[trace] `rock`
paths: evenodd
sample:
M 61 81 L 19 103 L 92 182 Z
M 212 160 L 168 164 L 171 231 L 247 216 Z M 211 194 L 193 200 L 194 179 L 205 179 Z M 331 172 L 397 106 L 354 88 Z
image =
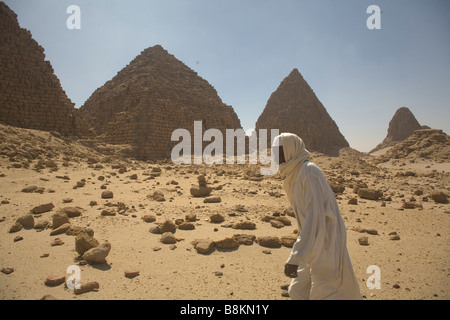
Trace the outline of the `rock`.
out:
M 46 229 L 51 225 L 49 221 L 47 220 L 43 220 L 39 221 L 36 221 L 33 227 L 34 229 L 39 230 L 44 230 Z
M 102 244 L 85 252 L 82 256 L 83 259 L 90 264 L 100 264 L 105 262 L 105 260 L 109 253 L 111 249 L 111 244 L 108 242 L 106 242 Z
M 390 240 L 391 240 L 395 241 L 400 240 L 400 236 L 396 234 L 394 234 L 390 236 L 389 239 Z
M 189 222 L 182 222 L 178 227 L 178 229 L 183 230 L 193 230 L 195 229 L 195 225 L 193 223 Z
M 99 283 L 97 282 L 89 282 L 87 283 L 82 283 L 78 289 L 76 288 L 74 289 L 74 293 L 77 295 L 85 293 L 92 291 L 98 291 L 99 289 Z
M 358 196 L 365 199 L 374 200 L 378 200 L 383 195 L 382 191 L 368 188 L 359 188 L 358 191 Z
M 197 220 L 196 215 L 195 213 L 188 213 L 190 214 L 186 214 L 185 219 L 186 221 L 191 222 L 195 222 Z
M 270 220 L 270 224 L 274 227 L 276 228 L 280 228 L 284 227 L 284 224 L 282 222 L 275 220 Z
M 239 244 L 246 245 L 252 245 L 256 238 L 254 235 L 246 234 L 236 234 L 231 237 L 239 243 Z
M 31 211 L 34 214 L 39 214 L 51 211 L 54 207 L 53 203 L 48 203 L 46 204 L 40 205 L 33 208 Z
M 53 301 L 58 300 L 57 298 L 51 295 L 45 295 L 39 300 L 46 300 Z
M 8 275 L 14 272 L 14 268 L 9 266 L 5 266 L 7 267 L 3 267 L 1 271 L 3 271 L 1 272 Z
M 438 191 L 436 191 L 431 194 L 432 201 L 433 199 L 436 203 L 440 203 L 444 204 L 448 203 L 448 199 L 447 196 L 444 192 Z
M 48 276 L 45 282 L 45 285 L 48 286 L 57 286 L 62 284 L 65 283 L 66 279 L 65 276 L 59 276 L 51 275 L 49 276 Z
M 103 211 L 102 209 L 101 215 L 104 216 L 114 216 L 116 215 L 116 211 L 113 209 L 104 209 Z
M 207 203 L 220 203 L 221 201 L 221 197 L 209 197 L 203 200 L 205 201 L 202 202 Z
M 212 214 L 210 217 L 210 222 L 213 223 L 222 223 L 225 219 L 223 215 L 219 213 L 215 213 L 217 214 Z
M 291 222 L 287 217 L 283 216 L 279 216 L 281 217 L 277 217 L 275 220 L 283 223 L 283 225 L 288 226 L 292 225 L 291 224 Z
M 128 278 L 134 278 L 140 275 L 140 271 L 138 270 L 125 270 L 124 273 L 125 277 Z
M 175 244 L 177 241 L 174 235 L 170 232 L 166 232 L 162 234 L 160 241 L 165 244 Z
M 359 238 L 358 239 L 359 244 L 365 246 L 369 245 L 368 237 L 367 236 L 363 236 Z
M 214 241 L 213 241 L 209 239 L 198 239 L 193 242 L 194 246 L 194 247 L 198 253 L 203 254 L 207 254 L 211 252 L 214 248 Z
M 76 236 L 75 241 L 75 249 L 79 255 L 82 255 L 87 251 L 98 246 L 99 246 L 99 242 L 94 238 L 86 232 L 81 232 Z
M 106 190 L 102 192 L 101 197 L 103 199 L 112 199 L 113 197 L 113 192 L 109 190 Z
M 66 207 L 61 210 L 66 213 L 69 218 L 72 218 L 81 216 L 84 209 L 79 207 Z
M 169 220 L 167 220 L 160 226 L 160 230 L 161 234 L 168 232 L 174 233 L 176 231 L 176 227 L 175 223 Z
M 330 182 L 330 186 L 332 190 L 335 194 L 341 194 L 345 191 L 345 187 L 337 184 L 335 183 Z
M 225 239 L 217 241 L 214 242 L 216 248 L 223 249 L 235 249 L 239 247 L 239 242 L 232 238 L 225 238 Z
M 248 221 L 244 221 L 242 222 L 238 222 L 233 224 L 232 228 L 235 229 L 251 230 L 256 229 L 256 224 L 254 222 Z
M 13 233 L 17 232 L 21 230 L 23 226 L 18 222 L 16 221 L 11 227 L 9 231 L 9 233 Z
M 53 236 L 65 233 L 70 229 L 70 223 L 66 223 L 56 228 L 51 231 L 50 236 Z
M 197 177 L 198 182 L 199 186 L 206 186 L 207 184 L 206 179 L 204 175 L 201 175 Z
M 12 240 L 15 242 L 17 242 L 23 240 L 23 237 L 21 236 L 17 236 Z
M 63 201 L 63 203 L 70 203 L 74 200 L 71 198 L 64 198 Z
M 64 244 L 64 242 L 59 238 L 55 238 L 53 242 L 51 242 L 51 246 L 59 246 Z
M 16 220 L 16 222 L 21 224 L 25 229 L 30 229 L 34 227 L 34 218 L 32 214 L 27 214 L 20 217 Z
M 38 188 L 38 187 L 33 185 L 31 186 L 27 186 L 20 191 L 26 193 L 31 193 L 35 192 Z
M 420 203 L 414 202 L 403 202 L 402 207 L 404 209 L 412 209 L 419 208 L 423 209 L 423 207 Z
M 152 215 L 144 215 L 142 218 L 143 221 L 147 223 L 155 222 L 156 221 L 156 217 Z
M 149 232 L 153 234 L 161 234 L 161 231 L 160 226 L 154 226 L 150 228 Z
M 65 233 L 68 235 L 77 237 L 76 236 L 83 232 L 88 234 L 88 235 L 92 237 L 94 236 L 94 232 L 92 228 L 77 226 L 71 226 L 71 228 Z
M 61 211 L 57 211 L 57 212 L 53 214 L 52 219 L 52 228 L 55 229 L 67 223 L 70 223 L 69 218 L 65 212 Z
M 292 248 L 294 244 L 297 240 L 297 237 L 292 235 L 287 235 L 289 236 L 285 236 L 281 237 L 280 241 L 283 246 L 290 248 Z
M 190 188 L 190 192 L 193 197 L 205 197 L 210 195 L 212 191 L 212 187 L 200 186 L 198 187 L 194 186 Z
M 357 198 L 351 198 L 348 202 L 348 204 L 355 205 L 357 205 L 358 201 Z
M 96 206 L 98 204 L 97 201 L 93 200 L 91 200 L 89 204 L 91 206 Z
M 166 201 L 164 197 L 164 194 L 160 191 L 155 191 L 153 194 L 153 200 L 160 202 L 162 202 Z
M 270 236 L 263 236 L 257 238 L 256 242 L 261 246 L 269 248 L 280 248 L 281 246 L 280 240 L 278 237 Z

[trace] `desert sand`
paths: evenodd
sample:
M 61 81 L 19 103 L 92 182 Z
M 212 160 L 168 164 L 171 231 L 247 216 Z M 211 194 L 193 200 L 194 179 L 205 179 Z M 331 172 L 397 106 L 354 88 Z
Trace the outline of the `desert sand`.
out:
M 279 237 L 296 236 L 297 225 L 293 217 L 279 176 L 259 176 L 259 165 L 173 165 L 171 161 L 145 162 L 125 158 L 126 149 L 64 140 L 47 132 L 14 128 L 1 125 L 0 180 L 0 269 L 0 299 L 40 299 L 47 295 L 57 299 L 80 300 L 107 299 L 219 300 L 228 299 L 285 300 L 281 286 L 290 283 L 283 273 L 284 264 L 290 253 L 289 246 L 282 245 L 278 248 L 267 248 L 256 242 L 231 249 L 216 248 L 207 254 L 198 253 L 193 243 L 196 239 L 209 239 L 217 242 L 237 234 Z M 395 159 L 380 163 L 375 156 L 366 155 L 345 147 L 339 157 L 329 157 L 314 152 L 312 160 L 320 167 L 337 192 L 336 197 L 347 228 L 347 245 L 363 298 L 368 300 L 391 299 L 449 299 L 449 204 L 432 201 L 431 194 L 437 190 L 448 192 L 450 163 L 446 160 L 426 159 L 407 160 Z M 90 264 L 80 259 L 75 249 L 75 236 L 66 234 L 50 235 L 53 214 L 66 207 L 78 207 L 82 215 L 68 219 L 72 230 L 77 227 L 90 228 L 99 243 L 110 242 L 111 249 L 103 264 Z M 78 295 L 63 283 L 53 286 L 44 284 L 49 276 L 68 277 L 67 268 L 73 265 L 80 267 L 81 283 L 98 282 L 99 289 Z M 189 214 L 195 214 L 194 230 L 175 229 L 176 244 L 163 244 L 160 235 L 149 231 L 168 220 L 179 224 Z M 17 219 L 38 206 L 50 203 L 55 206 L 49 211 L 33 215 L 34 226 L 10 232 Z M 220 202 L 204 203 L 205 197 L 192 197 L 190 188 L 197 185 L 199 175 L 204 175 L 209 187 L 213 188 L 209 197 L 220 197 Z M 372 273 L 366 273 L 370 265 L 379 266 L 381 274 L 381 289 L 369 289 L 366 284 Z M 354 186 L 363 186 L 382 191 L 382 197 L 377 200 L 364 199 L 355 193 Z M 234 229 L 231 225 L 245 221 L 254 222 L 254 230 Z M 285 224 L 273 226 L 267 217 L 284 217 Z M 211 222 L 212 214 L 220 214 L 225 219 L 221 222 Z M 106 190 L 112 191 L 113 198 L 103 199 L 101 193 Z M 125 277 L 125 271 L 139 271 L 134 278 Z M 32 193 L 22 192 L 28 185 L 37 187 Z M 162 192 L 165 201 L 153 196 L 155 191 Z M 155 221 L 145 222 L 143 216 L 154 216 Z M 58 245 L 51 245 L 57 237 L 63 242 Z M 360 245 L 361 237 L 367 237 L 367 243 Z M 404 202 L 416 203 L 407 209 Z M 42 221 L 48 221 L 48 227 L 42 228 Z M 116 215 L 101 215 L 105 210 Z M 348 204 L 355 197 L 357 204 Z

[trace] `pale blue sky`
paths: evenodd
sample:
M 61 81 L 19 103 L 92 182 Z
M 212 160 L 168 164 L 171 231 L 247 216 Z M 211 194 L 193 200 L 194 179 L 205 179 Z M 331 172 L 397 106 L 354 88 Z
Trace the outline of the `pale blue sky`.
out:
M 104 0 L 5 0 L 6 4 L 17 13 L 21 27 L 29 29 L 35 40 L 45 48 L 45 53 L 69 98 L 80 107 L 96 89 L 114 76 L 144 49 L 159 44 L 213 85 L 224 103 L 232 105 L 245 129 L 253 128 L 270 95 L 293 68 L 297 68 L 312 88 L 352 147 L 361 151 L 369 151 L 385 138 L 389 121 L 397 109 L 403 106 L 409 107 L 420 123 L 450 133 L 450 0 L 369 0 L 307 0 Z M 381 8 L 381 30 L 370 30 L 366 27 L 367 7 L 374 4 Z M 78 5 L 81 10 L 81 30 L 68 30 L 65 23 L 69 16 L 65 11 L 69 5 Z

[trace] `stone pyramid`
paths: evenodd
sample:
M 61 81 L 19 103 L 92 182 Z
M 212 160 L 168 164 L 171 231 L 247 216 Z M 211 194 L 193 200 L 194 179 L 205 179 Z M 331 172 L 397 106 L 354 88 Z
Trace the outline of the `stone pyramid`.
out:
M 111 80 L 95 91 L 92 95 L 80 109 L 84 117 L 97 134 L 102 136 L 106 142 L 114 144 L 130 144 L 134 149 L 134 157 L 143 160 L 168 159 L 171 155 L 172 148 L 180 142 L 171 142 L 172 132 L 177 129 L 188 129 L 194 141 L 194 121 L 202 121 L 203 131 L 210 128 L 219 129 L 225 135 L 225 129 L 241 129 L 240 121 L 232 107 L 223 103 L 214 88 L 205 80 L 159 45 L 145 50 Z
M 409 108 L 405 107 L 400 107 L 396 112 L 390 122 L 388 128 L 388 132 L 386 137 L 383 142 L 376 146 L 370 153 L 389 147 L 393 146 L 398 143 L 404 140 L 413 134 L 415 130 L 417 130 L 428 127 L 421 126 Z
M 29 31 L 20 27 L 16 15 L 4 2 L 0 2 L 0 123 L 25 128 L 58 132 L 65 136 L 89 136 L 88 126 L 80 117 L 79 113 L 62 88 L 59 79 L 55 76 L 54 71 L 49 61 L 46 61 L 43 47 L 36 42 Z
M 294 69 L 281 83 L 277 90 L 271 95 L 263 112 L 260 116 L 256 124 L 256 130 L 263 129 L 279 129 L 280 133 L 284 132 L 288 132 L 296 134 L 304 140 L 307 150 L 320 152 L 330 156 L 339 156 L 339 150 L 350 146 L 344 137 L 340 132 L 339 129 L 313 91 L 303 78 L 298 69 Z

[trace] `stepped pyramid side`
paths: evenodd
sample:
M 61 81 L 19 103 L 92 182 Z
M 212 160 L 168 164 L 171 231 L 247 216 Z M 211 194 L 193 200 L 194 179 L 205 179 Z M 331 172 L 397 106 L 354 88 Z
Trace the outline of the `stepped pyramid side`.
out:
M 240 121 L 232 107 L 223 103 L 214 88 L 205 80 L 159 45 L 145 50 L 101 88 L 97 89 L 80 109 L 84 117 L 89 123 L 96 133 L 103 136 L 106 142 L 114 144 L 131 144 L 135 151 L 134 156 L 141 160 L 170 158 L 172 149 L 178 142 L 171 142 L 172 132 L 177 129 L 187 129 L 191 134 L 193 145 L 194 135 L 194 121 L 202 121 L 203 131 L 212 128 L 218 129 L 225 135 L 225 129 L 241 129 Z
M 85 136 L 89 135 L 88 127 L 80 117 L 79 113 L 62 88 L 59 80 L 55 75 L 50 62 L 45 60 L 44 48 L 35 41 L 29 31 L 20 27 L 16 15 L 4 2 L 0 2 L 0 122 L 12 126 L 48 131 L 55 131 L 67 136 Z
M 371 149 L 370 153 L 389 147 L 393 146 L 411 136 L 416 130 L 428 128 L 425 126 L 421 126 L 409 108 L 405 107 L 402 107 L 398 109 L 389 123 L 387 136 L 383 141 L 372 150 Z
M 256 130 L 263 129 L 279 129 L 281 134 L 283 132 L 288 132 L 296 134 L 303 139 L 308 149 L 312 151 L 317 151 L 330 156 L 335 156 L 339 155 L 339 150 L 350 146 L 344 137 L 340 132 L 339 129 L 313 91 L 301 75 L 298 69 L 294 69 L 281 83 L 277 90 L 273 92 L 269 99 L 263 112 L 256 123 Z

